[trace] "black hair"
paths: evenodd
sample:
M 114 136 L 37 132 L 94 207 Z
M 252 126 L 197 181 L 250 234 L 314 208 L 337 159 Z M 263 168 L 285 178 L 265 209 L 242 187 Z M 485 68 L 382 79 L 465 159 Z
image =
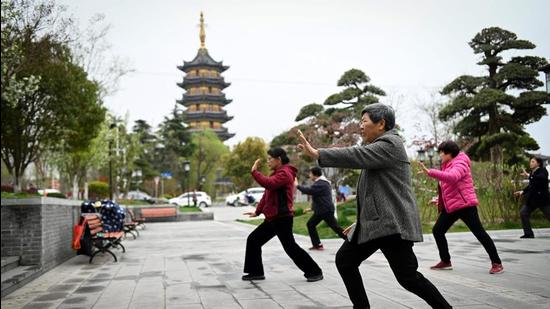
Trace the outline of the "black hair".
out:
M 283 165 L 284 164 L 288 164 L 290 161 L 285 150 L 279 147 L 275 147 L 268 150 L 268 155 L 273 158 L 280 158 Z
M 448 140 L 450 141 L 445 141 L 441 143 L 438 147 L 438 152 L 442 152 L 446 154 L 452 154 L 450 155 L 454 158 L 455 157 L 459 154 L 460 150 L 459 146 L 453 141 L 452 141 Z
M 533 160 L 534 158 L 537 162 L 539 166 L 540 167 L 544 167 L 544 160 L 542 158 L 538 157 L 533 157 Z
M 321 168 L 317 166 L 313 167 L 312 168 L 311 166 L 310 171 L 314 176 L 318 177 L 322 176 L 323 173 Z
M 377 123 L 384 119 L 385 121 L 385 128 L 384 126 L 385 131 L 389 131 L 395 127 L 395 114 L 393 110 L 390 106 L 380 103 L 377 103 L 368 105 L 362 110 L 361 115 L 363 116 L 366 112 L 369 116 L 369 117 L 373 123 Z

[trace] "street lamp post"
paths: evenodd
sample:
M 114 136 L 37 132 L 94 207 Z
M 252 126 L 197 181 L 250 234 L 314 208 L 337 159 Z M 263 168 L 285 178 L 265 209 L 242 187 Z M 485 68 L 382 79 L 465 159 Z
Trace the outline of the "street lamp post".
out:
M 187 206 L 190 206 L 190 202 L 189 185 L 189 181 L 190 165 L 190 161 L 187 161 L 187 160 L 183 162 L 183 169 L 185 174 L 186 180 L 186 188 L 182 188 L 187 191 Z
M 112 154 L 113 140 L 111 137 L 109 140 L 109 199 L 112 200 L 113 200 L 113 194 L 112 167 Z M 115 128 L 117 127 L 116 123 L 112 123 L 109 127 L 110 130 Z
M 433 147 L 429 147 L 427 153 L 429 158 L 430 168 L 434 167 L 433 166 L 433 162 L 432 159 L 434 156 L 435 152 Z
M 421 147 L 417 150 L 418 156 L 418 160 L 423 163 L 424 163 L 425 159 L 426 159 L 425 154 L 426 152 L 423 147 Z
M 546 92 L 549 93 L 550 93 L 550 64 L 548 64 L 542 67 L 542 71 L 543 71 L 545 75 L 546 85 Z

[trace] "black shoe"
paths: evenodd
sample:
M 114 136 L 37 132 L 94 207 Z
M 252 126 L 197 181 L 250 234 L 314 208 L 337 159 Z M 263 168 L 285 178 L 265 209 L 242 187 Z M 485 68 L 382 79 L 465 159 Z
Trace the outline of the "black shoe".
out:
M 320 274 L 307 277 L 305 278 L 307 278 L 307 282 L 314 282 L 319 281 L 323 279 L 323 275 L 322 273 Z
M 533 234 L 526 234 L 520 237 L 521 238 L 523 239 L 528 238 L 535 238 Z
M 264 275 L 260 275 L 248 274 L 249 275 L 244 275 L 242 276 L 242 280 L 248 281 L 257 280 L 265 280 L 265 276 Z

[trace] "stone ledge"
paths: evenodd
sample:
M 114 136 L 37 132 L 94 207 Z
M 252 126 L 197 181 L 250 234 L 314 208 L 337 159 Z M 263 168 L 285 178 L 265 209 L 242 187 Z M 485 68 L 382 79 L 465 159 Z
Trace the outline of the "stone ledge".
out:
M 83 201 L 75 200 L 71 200 L 59 198 L 45 197 L 37 197 L 35 198 L 23 198 L 5 199 L 1 199 L 1 206 L 23 206 L 46 205 L 50 205 L 71 206 L 80 206 Z

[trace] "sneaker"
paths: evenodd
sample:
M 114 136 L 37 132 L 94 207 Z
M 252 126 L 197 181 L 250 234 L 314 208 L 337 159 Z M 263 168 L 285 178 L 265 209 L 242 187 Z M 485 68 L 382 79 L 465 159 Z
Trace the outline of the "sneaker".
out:
M 312 282 L 319 281 L 323 279 L 323 275 L 322 273 L 320 274 L 308 277 L 305 278 L 307 278 L 307 282 Z
M 244 275 L 242 276 L 242 280 L 248 281 L 257 280 L 265 280 L 265 276 L 264 275 L 260 275 L 248 274 L 249 275 Z
M 313 246 L 308 249 L 310 250 L 324 250 L 324 246 L 321 244 L 317 246 Z
M 535 234 L 526 234 L 524 235 L 523 235 L 519 238 L 523 239 L 530 238 L 535 238 L 534 235 Z
M 503 268 L 502 264 L 494 263 L 493 263 L 491 268 L 489 272 L 491 274 L 496 274 L 501 273 L 503 272 Z
M 437 270 L 453 270 L 451 262 L 446 262 L 440 261 L 439 263 L 435 265 L 430 267 L 430 269 Z

